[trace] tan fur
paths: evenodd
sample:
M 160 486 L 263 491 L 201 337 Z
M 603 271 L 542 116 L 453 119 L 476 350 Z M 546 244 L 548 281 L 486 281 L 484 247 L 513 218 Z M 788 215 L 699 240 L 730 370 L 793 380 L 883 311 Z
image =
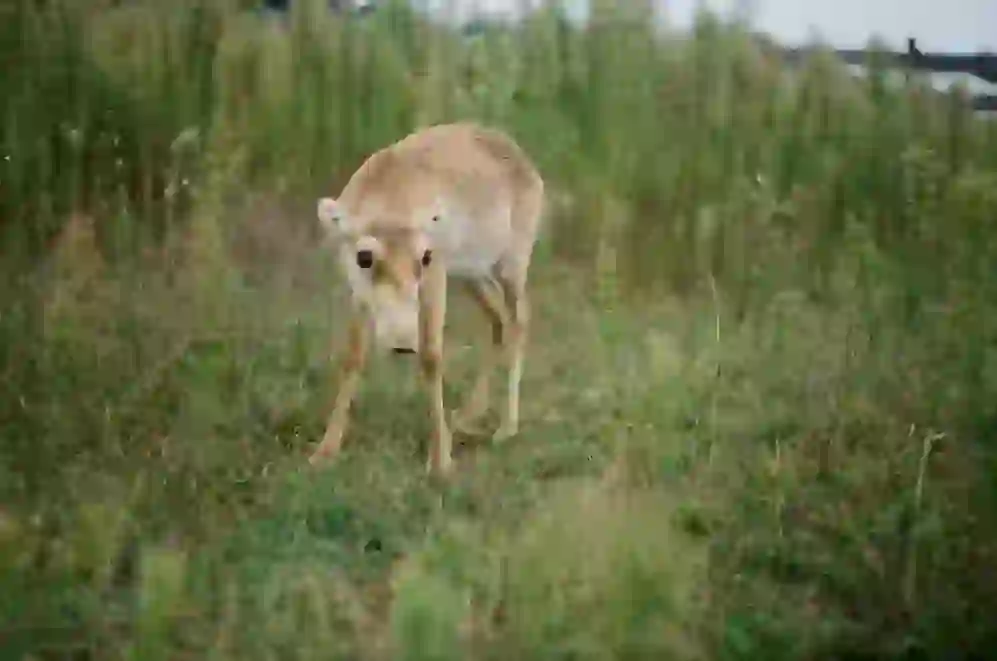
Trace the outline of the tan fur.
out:
M 511 138 L 501 132 L 468 123 L 435 126 L 418 131 L 372 155 L 349 180 L 339 199 L 321 198 L 318 204 L 318 217 L 334 244 L 354 297 L 348 342 L 340 357 L 342 381 L 323 439 L 309 459 L 315 465 L 339 453 L 351 406 L 364 365 L 372 328 L 375 341 L 382 347 L 417 351 L 430 399 L 432 435 L 427 466 L 433 473 L 447 473 L 451 468 L 451 432 L 446 421 L 442 392 L 443 337 L 448 279 L 460 279 L 487 316 L 492 328 L 490 343 L 471 394 L 454 419 L 458 430 L 475 431 L 477 422 L 489 407 L 489 378 L 500 360 L 507 366 L 506 403 L 494 439 L 501 440 L 517 433 L 519 422 L 519 391 L 529 312 L 526 291 L 527 274 L 545 200 L 543 180 L 528 157 Z M 364 268 L 357 252 L 369 249 L 374 263 Z M 431 251 L 428 265 L 421 263 L 426 251 Z

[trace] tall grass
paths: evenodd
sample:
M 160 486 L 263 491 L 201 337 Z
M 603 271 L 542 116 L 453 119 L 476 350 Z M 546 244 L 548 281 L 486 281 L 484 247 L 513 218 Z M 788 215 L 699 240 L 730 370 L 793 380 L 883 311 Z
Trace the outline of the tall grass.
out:
M 921 82 L 896 87 L 871 50 L 869 78 L 854 79 L 826 52 L 788 70 L 763 40 L 704 13 L 686 35 L 662 34 L 645 15 L 602 3 L 589 27 L 573 27 L 552 5 L 469 38 L 392 2 L 363 19 L 326 12 L 322 2 L 297 2 L 285 21 L 232 2 L 24 2 L 0 8 L 0 230 L 3 254 L 0 320 L 0 647 L 5 658 L 543 658 L 970 658 L 995 642 L 991 615 L 997 604 L 995 281 L 997 194 L 997 124 L 974 117 L 960 94 L 938 95 Z M 368 154 L 420 125 L 470 118 L 508 129 L 537 161 L 551 190 L 548 220 L 533 275 L 536 320 L 524 388 L 524 433 L 506 446 L 466 449 L 455 482 L 442 489 L 424 481 L 416 455 L 426 431 L 414 370 L 379 361 L 361 394 L 343 461 L 325 473 L 304 472 L 303 456 L 321 432 L 332 389 L 329 349 L 341 330 L 342 287 L 318 241 L 312 200 L 339 187 Z M 473 361 L 460 345 L 483 331 L 459 298 L 453 303 L 448 398 L 464 392 Z

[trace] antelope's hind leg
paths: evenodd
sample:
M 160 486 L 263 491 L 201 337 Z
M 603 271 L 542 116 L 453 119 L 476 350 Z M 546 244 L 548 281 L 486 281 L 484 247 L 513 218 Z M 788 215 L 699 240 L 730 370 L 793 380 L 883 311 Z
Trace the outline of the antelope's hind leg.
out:
M 467 282 L 467 287 L 472 297 L 485 313 L 491 326 L 491 344 L 484 348 L 479 370 L 470 394 L 465 402 L 454 414 L 453 423 L 455 430 L 472 435 L 482 435 L 486 432 L 479 424 L 481 419 L 488 411 L 490 404 L 490 382 L 503 346 L 505 331 L 505 322 L 507 314 L 500 285 L 492 278 Z
M 529 323 L 529 305 L 525 287 L 525 272 L 521 271 L 510 278 L 503 276 L 498 279 L 504 292 L 509 318 L 505 327 L 503 349 L 505 355 L 507 371 L 505 407 L 502 412 L 499 427 L 493 435 L 494 441 L 501 441 L 516 435 L 519 427 L 520 387 L 525 348 Z
M 511 249 L 495 270 L 495 276 L 505 300 L 507 319 L 504 325 L 502 347 L 507 369 L 505 406 L 501 413 L 499 427 L 492 437 L 494 441 L 501 441 L 516 435 L 519 429 L 520 389 L 525 349 L 530 322 L 530 307 L 527 292 L 527 279 L 543 207 L 543 185 L 538 179 L 517 200 L 512 211 L 517 236 Z

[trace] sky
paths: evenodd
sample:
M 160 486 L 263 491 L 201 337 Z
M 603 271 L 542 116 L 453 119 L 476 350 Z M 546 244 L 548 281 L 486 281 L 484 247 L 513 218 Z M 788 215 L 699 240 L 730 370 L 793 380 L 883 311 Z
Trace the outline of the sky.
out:
M 758 29 L 770 33 L 780 41 L 796 44 L 808 41 L 811 29 L 818 31 L 829 44 L 838 48 L 862 48 L 872 33 L 878 33 L 890 46 L 900 49 L 905 47 L 907 36 L 916 38 L 920 49 L 924 51 L 997 51 L 997 0 L 831 0 L 752 0 L 741 3 L 753 7 L 752 24 Z M 669 14 L 686 21 L 694 13 L 695 0 L 668 0 Z M 728 11 L 736 4 L 735 0 L 709 0 L 707 4 Z
M 751 22 L 755 29 L 771 34 L 777 41 L 789 45 L 807 44 L 813 34 L 819 34 L 826 43 L 837 48 L 863 48 L 875 32 L 892 48 L 904 49 L 908 35 L 915 37 L 921 51 L 997 51 L 997 0 L 846 0 L 655 0 L 661 13 L 669 24 L 682 28 L 689 25 L 700 2 L 721 13 L 729 13 L 739 5 L 750 7 Z M 433 7 L 453 3 L 461 14 L 472 10 L 475 5 L 487 12 L 504 13 L 513 11 L 523 0 L 421 0 Z M 565 0 L 573 14 L 582 14 L 589 0 Z

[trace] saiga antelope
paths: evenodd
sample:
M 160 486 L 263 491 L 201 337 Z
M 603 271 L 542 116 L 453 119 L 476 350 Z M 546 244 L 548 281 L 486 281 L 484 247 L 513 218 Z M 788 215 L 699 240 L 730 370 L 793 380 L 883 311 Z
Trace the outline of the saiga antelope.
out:
M 446 420 L 443 399 L 443 339 L 448 277 L 461 281 L 491 322 L 491 343 L 486 350 L 472 391 L 452 421 L 456 430 L 472 432 L 489 407 L 489 380 L 500 361 L 507 367 L 506 399 L 493 440 L 502 440 L 518 433 L 519 393 L 529 312 L 525 283 L 544 204 L 544 182 L 531 160 L 511 138 L 500 131 L 466 123 L 433 126 L 416 132 L 370 156 L 353 175 L 338 198 L 319 198 L 316 215 L 334 247 L 350 288 L 352 303 L 345 347 L 340 351 L 340 385 L 324 436 L 308 461 L 315 465 L 336 455 L 341 447 L 351 405 L 361 377 L 371 334 L 377 348 L 403 354 L 417 353 L 430 400 L 431 434 L 427 470 L 441 475 L 451 471 L 451 431 Z

